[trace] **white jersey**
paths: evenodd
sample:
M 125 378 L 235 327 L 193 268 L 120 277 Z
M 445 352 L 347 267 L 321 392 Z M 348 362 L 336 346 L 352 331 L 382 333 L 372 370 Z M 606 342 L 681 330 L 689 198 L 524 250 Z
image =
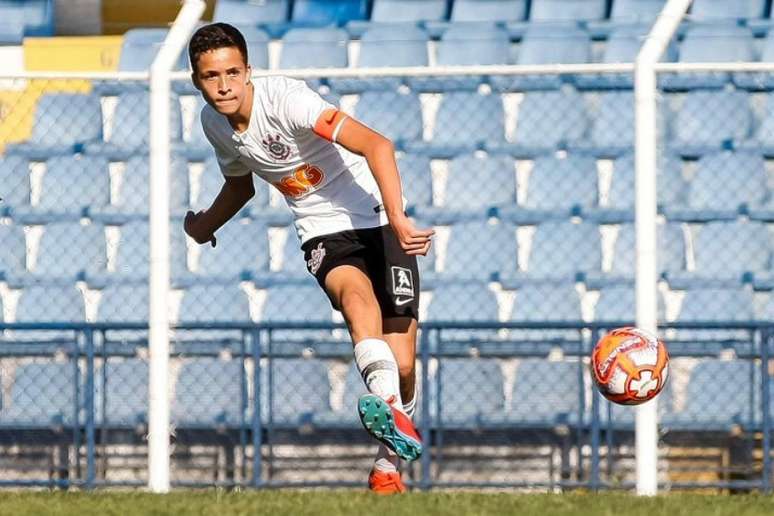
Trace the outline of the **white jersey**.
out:
M 201 117 L 204 133 L 214 148 L 222 173 L 226 176 L 239 176 L 254 173 L 277 188 L 283 195 L 294 216 L 297 233 L 302 243 L 317 236 L 348 230 L 381 226 L 387 223 L 378 186 L 364 158 L 348 151 L 334 142 L 343 118 L 334 106 L 325 101 L 302 81 L 277 76 L 254 79 L 253 103 L 248 128 L 243 133 L 235 132 L 226 118 L 207 104 L 202 110 Z M 319 135 L 319 126 L 314 130 L 323 113 L 336 115 L 337 127 L 332 127 L 327 139 Z

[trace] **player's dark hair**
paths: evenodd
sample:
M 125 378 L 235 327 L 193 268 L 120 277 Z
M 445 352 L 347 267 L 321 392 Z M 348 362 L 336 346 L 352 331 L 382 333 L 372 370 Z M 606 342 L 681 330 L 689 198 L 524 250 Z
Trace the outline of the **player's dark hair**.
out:
M 195 72 L 199 57 L 204 53 L 221 48 L 228 47 L 236 47 L 240 52 L 246 66 L 248 62 L 248 56 L 247 45 L 243 35 L 238 29 L 231 25 L 226 23 L 212 23 L 199 28 L 193 35 L 190 40 L 188 47 L 189 58 L 193 71 Z

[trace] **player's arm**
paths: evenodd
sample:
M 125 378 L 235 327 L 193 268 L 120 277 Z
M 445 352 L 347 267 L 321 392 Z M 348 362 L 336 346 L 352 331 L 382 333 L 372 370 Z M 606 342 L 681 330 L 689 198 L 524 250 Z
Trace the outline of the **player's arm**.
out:
M 225 182 L 219 193 L 209 208 L 198 212 L 188 211 L 184 221 L 184 231 L 199 244 L 210 242 L 214 248 L 216 244 L 214 233 L 237 213 L 255 194 L 252 172 L 241 176 L 224 176 Z
M 429 251 L 434 230 L 418 230 L 404 213 L 403 200 L 400 178 L 394 155 L 394 146 L 390 140 L 350 117 L 346 117 L 340 111 L 330 110 L 322 113 L 314 131 L 341 145 L 350 151 L 365 157 L 379 187 L 388 219 L 400 242 L 403 249 L 409 254 L 415 255 L 419 254 L 424 255 Z

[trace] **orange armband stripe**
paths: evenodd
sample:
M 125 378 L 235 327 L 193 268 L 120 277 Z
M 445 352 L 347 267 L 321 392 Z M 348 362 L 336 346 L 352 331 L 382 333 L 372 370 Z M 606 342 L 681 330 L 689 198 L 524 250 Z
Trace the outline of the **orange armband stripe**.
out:
M 314 128 L 314 132 L 321 137 L 333 142 L 335 142 L 336 137 L 343 121 L 347 118 L 346 114 L 338 110 L 332 109 L 327 109 L 321 114 L 316 123 Z

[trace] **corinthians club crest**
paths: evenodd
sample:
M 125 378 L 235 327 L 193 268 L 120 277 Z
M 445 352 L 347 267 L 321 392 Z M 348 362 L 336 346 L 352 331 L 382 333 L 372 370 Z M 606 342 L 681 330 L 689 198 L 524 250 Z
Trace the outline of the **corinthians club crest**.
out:
M 283 142 L 279 134 L 265 136 L 262 140 L 262 144 L 264 147 L 274 159 L 282 161 L 286 160 L 289 156 L 291 152 L 290 146 L 287 143 Z

